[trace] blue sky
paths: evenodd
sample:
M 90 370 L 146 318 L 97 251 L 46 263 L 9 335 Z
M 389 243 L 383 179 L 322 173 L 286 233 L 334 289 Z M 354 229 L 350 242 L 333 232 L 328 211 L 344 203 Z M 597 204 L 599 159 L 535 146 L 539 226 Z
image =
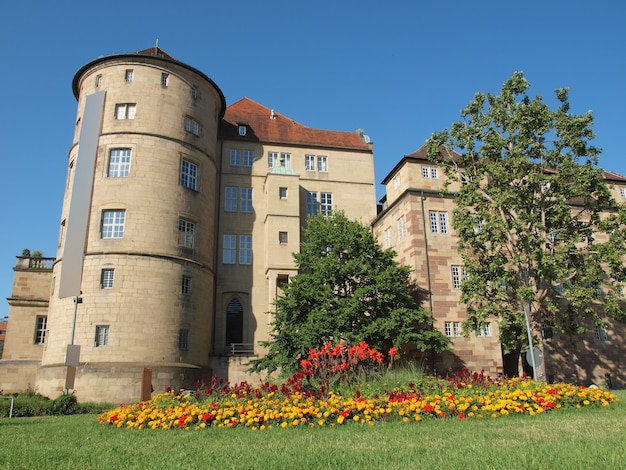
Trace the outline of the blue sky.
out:
M 602 148 L 601 167 L 626 175 L 626 160 L 623 156 L 626 101 L 626 5 L 615 1 L 548 0 L 519 2 L 450 0 L 445 2 L 320 0 L 314 2 L 274 1 L 199 2 L 180 4 L 159 1 L 51 2 L 38 0 L 5 4 L 0 20 L 1 86 L 3 111 L 0 115 L 3 161 L 0 181 L 6 226 L 0 233 L 0 317 L 9 313 L 5 298 L 11 295 L 14 260 L 26 248 L 43 251 L 45 256 L 55 257 L 67 161 L 76 115 L 76 102 L 70 89 L 73 76 L 82 65 L 100 56 L 141 50 L 156 44 L 181 61 L 200 69 L 216 82 L 230 104 L 246 96 L 305 125 L 316 128 L 351 131 L 362 127 L 374 142 L 376 179 L 379 184 L 402 156 L 419 148 L 432 132 L 448 128 L 477 91 L 497 93 L 505 80 L 515 71 L 523 71 L 531 84 L 530 93 L 553 103 L 553 89 L 569 85 L 573 113 L 595 112 L 595 145 Z M 378 185 L 378 198 L 385 193 Z

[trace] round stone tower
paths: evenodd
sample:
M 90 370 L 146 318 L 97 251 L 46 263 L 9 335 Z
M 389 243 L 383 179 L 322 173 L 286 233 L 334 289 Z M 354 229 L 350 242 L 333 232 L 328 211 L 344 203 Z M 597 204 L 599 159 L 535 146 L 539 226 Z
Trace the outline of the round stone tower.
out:
M 145 396 L 147 386 L 159 392 L 168 386 L 186 388 L 211 375 L 208 365 L 212 341 L 218 164 L 217 151 L 218 124 L 226 109 L 224 94 L 209 77 L 155 47 L 132 54 L 118 54 L 99 58 L 83 66 L 73 78 L 73 92 L 79 103 L 73 143 L 68 156 L 68 172 L 48 316 L 48 334 L 36 385 L 38 392 L 55 397 L 67 386 L 68 343 L 81 347 L 72 388 L 80 401 L 135 401 Z M 87 203 L 85 235 L 76 244 L 76 206 Z M 70 296 L 64 294 L 62 284 L 78 272 L 79 292 Z M 95 159 L 87 177 L 76 169 L 89 159 L 80 152 L 88 152 L 91 145 Z M 68 262 L 78 251 L 80 262 L 77 269 Z

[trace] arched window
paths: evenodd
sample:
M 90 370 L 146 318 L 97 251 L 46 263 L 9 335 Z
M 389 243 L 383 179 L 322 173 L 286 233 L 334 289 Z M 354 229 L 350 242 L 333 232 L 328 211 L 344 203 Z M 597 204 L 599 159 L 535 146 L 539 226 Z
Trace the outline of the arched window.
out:
M 237 299 L 233 299 L 228 303 L 226 314 L 226 344 L 243 343 L 243 308 L 241 302 Z

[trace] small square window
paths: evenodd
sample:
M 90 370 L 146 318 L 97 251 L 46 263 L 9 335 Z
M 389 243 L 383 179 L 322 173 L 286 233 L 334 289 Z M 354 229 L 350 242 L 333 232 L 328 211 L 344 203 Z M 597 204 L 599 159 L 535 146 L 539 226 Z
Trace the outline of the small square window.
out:
M 288 242 L 288 232 L 284 231 L 280 231 L 279 234 L 279 243 L 282 244 L 287 244 Z
M 240 136 L 245 136 L 247 132 L 247 126 L 245 125 L 239 125 L 238 128 L 238 132 Z
M 288 195 L 287 188 L 285 187 L 280 187 L 279 190 L 279 198 L 282 199 L 287 199 L 287 193 Z

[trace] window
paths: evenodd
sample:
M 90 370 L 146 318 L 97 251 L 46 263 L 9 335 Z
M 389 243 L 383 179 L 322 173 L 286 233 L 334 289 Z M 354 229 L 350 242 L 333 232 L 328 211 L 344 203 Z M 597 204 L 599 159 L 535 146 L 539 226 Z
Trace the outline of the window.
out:
M 393 180 L 394 188 L 394 189 L 398 189 L 401 185 L 401 175 L 399 174 L 395 176 Z
M 69 189 L 71 184 L 72 178 L 73 168 L 74 164 L 74 160 L 72 160 L 69 164 L 68 169 L 67 184 L 67 188 Z
M 445 322 L 445 335 L 451 337 L 460 337 L 461 335 L 461 326 L 460 322 Z
M 241 188 L 240 191 L 241 202 L 240 203 L 240 211 L 246 213 L 252 213 L 253 211 L 252 188 Z
M 183 159 L 181 163 L 181 176 L 180 181 L 181 185 L 185 187 L 193 190 L 197 190 L 198 186 L 198 165 L 195 164 L 187 160 Z
M 620 194 L 622 198 L 626 198 L 626 188 L 622 187 L 620 187 Z
M 194 86 L 194 87 L 191 88 L 191 92 L 192 98 L 193 99 L 195 100 L 199 98 L 199 92 L 198 88 Z
M 110 177 L 128 177 L 129 175 L 131 158 L 131 149 L 112 149 L 110 152 L 108 169 L 107 176 Z
M 305 155 L 305 170 L 308 171 L 315 171 L 315 155 Z
M 461 266 L 452 266 L 451 270 L 452 274 L 452 285 L 453 289 L 457 290 L 461 288 L 461 284 L 468 279 L 467 271 L 466 271 L 465 267 Z
M 422 169 L 422 177 L 425 178 L 429 178 L 430 172 L 428 167 L 423 166 Z
M 404 215 L 403 215 L 398 219 L 397 220 L 397 236 L 398 241 L 400 241 L 404 239 L 406 235 L 406 219 Z
M 131 69 L 127 69 L 125 72 L 125 82 L 127 83 L 131 83 L 133 80 L 133 70 Z
M 288 232 L 284 231 L 280 231 L 279 234 L 279 243 L 282 244 L 287 244 L 288 242 Z
M 279 187 L 279 199 L 287 199 L 287 193 L 288 195 L 287 189 L 286 187 Z
M 247 132 L 247 126 L 245 125 L 239 125 L 238 128 L 238 132 L 240 136 L 245 136 Z
M 181 284 L 181 293 L 184 295 L 191 295 L 192 291 L 192 278 L 189 276 L 184 276 L 183 274 Z
M 95 340 L 95 346 L 98 347 L 105 346 L 108 344 L 109 332 L 109 325 L 96 325 Z
M 236 264 L 236 253 L 237 235 L 224 234 L 223 245 L 223 264 Z
M 125 103 L 121 104 L 116 104 L 115 109 L 115 118 L 119 120 L 128 119 L 134 119 L 136 114 L 136 104 L 130 103 Z
M 309 215 L 317 215 L 319 208 L 319 204 L 317 198 L 317 193 L 311 192 L 307 192 L 306 197 L 306 214 Z
M 320 210 L 321 214 L 325 216 L 329 216 L 332 215 L 332 194 L 330 193 L 321 193 L 320 196 Z
M 100 88 L 102 85 L 102 75 L 100 74 L 96 76 L 96 79 L 95 84 L 96 88 Z
M 243 166 L 246 167 L 250 167 L 253 165 L 254 157 L 254 151 L 252 150 L 244 150 L 243 153 Z
M 224 210 L 227 212 L 236 212 L 238 203 L 238 188 L 234 187 L 228 187 L 228 185 L 225 189 L 225 195 Z
M 61 223 L 60 227 L 60 231 L 59 236 L 58 246 L 61 247 L 63 243 L 65 235 L 65 231 L 66 221 L 65 218 Z
M 45 340 L 47 324 L 47 316 L 36 316 L 36 326 L 35 333 L 34 344 L 44 344 Z
M 199 122 L 190 117 L 186 116 L 184 120 L 184 125 L 185 131 L 192 133 L 194 135 L 199 136 L 201 131 L 201 126 Z
M 239 166 L 241 163 L 241 152 L 240 150 L 232 149 L 230 152 L 230 165 L 233 166 Z
M 434 167 L 430 169 L 431 174 L 431 178 L 434 179 L 438 179 L 438 169 L 435 167 Z
M 478 329 L 477 336 L 484 337 L 491 337 L 492 335 L 490 322 L 485 322 L 482 327 Z
M 124 233 L 125 217 L 125 210 L 104 210 L 102 214 L 101 238 L 105 239 L 114 238 L 122 238 Z
M 438 233 L 447 234 L 448 232 L 447 213 L 445 212 L 429 211 L 430 227 L 432 233 Z
M 328 158 L 325 156 L 318 156 L 317 159 L 318 167 L 318 171 L 321 172 L 327 172 L 328 170 Z
M 243 307 L 241 303 L 238 299 L 234 299 L 229 302 L 226 311 L 226 336 L 225 340 L 227 345 L 236 344 L 241 344 L 243 341 Z
M 188 350 L 189 348 L 189 341 L 190 331 L 187 329 L 180 329 L 179 332 L 179 349 L 184 350 Z
M 240 235 L 239 240 L 239 264 L 246 265 L 252 265 L 252 235 Z
M 114 269 L 107 268 L 101 270 L 101 278 L 100 285 L 101 289 L 112 289 L 113 287 L 114 275 Z
M 594 325 L 594 335 L 596 340 L 599 341 L 608 341 L 609 338 L 608 335 L 606 327 L 602 326 Z
M 422 166 L 422 176 L 423 178 L 427 178 L 438 179 L 438 171 L 437 167 Z
M 268 152 L 268 167 L 273 168 L 278 167 L 291 168 L 291 155 L 292 154 L 288 153 Z
M 385 231 L 385 235 L 384 233 L 385 239 L 385 248 L 390 248 L 392 245 L 392 232 L 391 227 L 388 227 Z
M 169 75 L 166 73 L 162 73 L 161 76 L 161 86 L 166 87 L 168 86 Z
M 179 218 L 178 226 L 179 236 L 179 245 L 189 248 L 194 248 L 195 244 L 195 223 L 185 219 Z

